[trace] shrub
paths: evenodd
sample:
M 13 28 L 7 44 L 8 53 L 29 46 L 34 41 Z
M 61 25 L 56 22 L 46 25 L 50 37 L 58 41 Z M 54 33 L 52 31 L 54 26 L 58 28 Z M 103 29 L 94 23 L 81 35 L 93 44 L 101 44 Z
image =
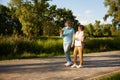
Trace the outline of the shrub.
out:
M 93 52 L 106 51 L 116 50 L 120 50 L 120 45 L 119 47 L 120 43 L 120 38 L 92 38 L 90 39 L 85 41 L 85 48 L 84 52 L 88 53 L 89 52 Z
M 10 37 L 4 37 L 0 39 L 0 57 L 1 55 L 0 59 L 4 59 L 19 58 L 23 57 L 23 58 L 28 56 L 31 57 L 38 57 L 43 56 L 41 57 L 45 56 L 45 57 L 49 56 L 62 55 L 64 54 L 63 49 L 63 42 L 61 38 L 54 37 L 50 38 L 49 37 L 35 38 L 36 39 L 32 38 L 32 39 L 21 37 L 16 38 Z M 85 39 L 85 44 L 84 53 L 94 52 L 105 51 L 116 50 L 120 50 L 120 38 L 91 38 L 86 40 Z M 73 49 L 71 49 L 72 54 L 73 53 Z

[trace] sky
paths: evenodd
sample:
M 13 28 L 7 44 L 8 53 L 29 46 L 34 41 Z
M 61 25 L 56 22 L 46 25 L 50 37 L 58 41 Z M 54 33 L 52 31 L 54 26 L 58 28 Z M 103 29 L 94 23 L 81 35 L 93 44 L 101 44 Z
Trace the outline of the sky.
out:
M 103 23 L 111 23 L 111 18 L 108 18 L 107 21 L 104 21 L 103 18 L 106 13 L 107 13 L 108 7 L 105 7 L 103 3 L 104 3 L 104 0 L 51 0 L 53 1 L 49 1 L 50 5 L 54 5 L 53 4 L 57 5 L 57 8 L 65 8 L 70 9 L 73 13 L 74 16 L 75 14 L 77 21 L 78 19 L 80 23 L 85 25 L 86 24 L 90 23 L 94 23 L 95 20 L 100 20 L 102 24 Z M 11 0 L 0 0 L 0 4 L 6 5 L 7 7 L 7 3 Z

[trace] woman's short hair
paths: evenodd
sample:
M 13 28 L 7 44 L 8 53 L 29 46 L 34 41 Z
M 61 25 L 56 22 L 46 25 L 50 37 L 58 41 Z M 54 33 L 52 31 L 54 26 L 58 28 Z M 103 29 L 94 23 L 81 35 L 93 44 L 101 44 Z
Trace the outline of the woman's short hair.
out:
M 78 25 L 78 28 L 79 26 L 82 31 L 84 30 L 84 25 Z

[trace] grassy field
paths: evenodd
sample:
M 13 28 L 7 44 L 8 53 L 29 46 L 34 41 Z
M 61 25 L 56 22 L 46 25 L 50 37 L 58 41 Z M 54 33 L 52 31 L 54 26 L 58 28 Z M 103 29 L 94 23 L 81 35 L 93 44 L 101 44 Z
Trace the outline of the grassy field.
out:
M 61 55 L 64 55 L 63 48 L 63 43 L 62 45 L 63 40 L 61 38 L 57 37 L 36 37 L 32 38 L 18 37 L 1 37 L 0 40 L 0 58 L 1 60 L 8 59 L 25 58 L 42 57 L 49 57 Z M 85 46 L 84 53 L 96 52 L 107 51 L 116 50 L 120 50 L 120 38 L 109 38 L 105 37 L 107 38 L 90 38 L 85 40 Z M 73 49 L 71 49 L 71 54 L 73 53 Z

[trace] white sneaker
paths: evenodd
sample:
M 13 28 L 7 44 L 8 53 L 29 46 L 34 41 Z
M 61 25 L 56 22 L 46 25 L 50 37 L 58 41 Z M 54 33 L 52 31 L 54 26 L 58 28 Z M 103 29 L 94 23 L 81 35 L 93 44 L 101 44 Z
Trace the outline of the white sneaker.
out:
M 66 66 L 67 66 L 67 67 L 72 65 L 72 62 L 68 62 L 64 65 Z
M 66 66 L 68 63 L 67 61 L 64 65 Z
M 73 68 L 78 67 L 76 66 L 78 65 L 74 64 L 70 67 Z
M 82 68 L 83 66 L 82 65 L 78 65 L 77 68 Z

